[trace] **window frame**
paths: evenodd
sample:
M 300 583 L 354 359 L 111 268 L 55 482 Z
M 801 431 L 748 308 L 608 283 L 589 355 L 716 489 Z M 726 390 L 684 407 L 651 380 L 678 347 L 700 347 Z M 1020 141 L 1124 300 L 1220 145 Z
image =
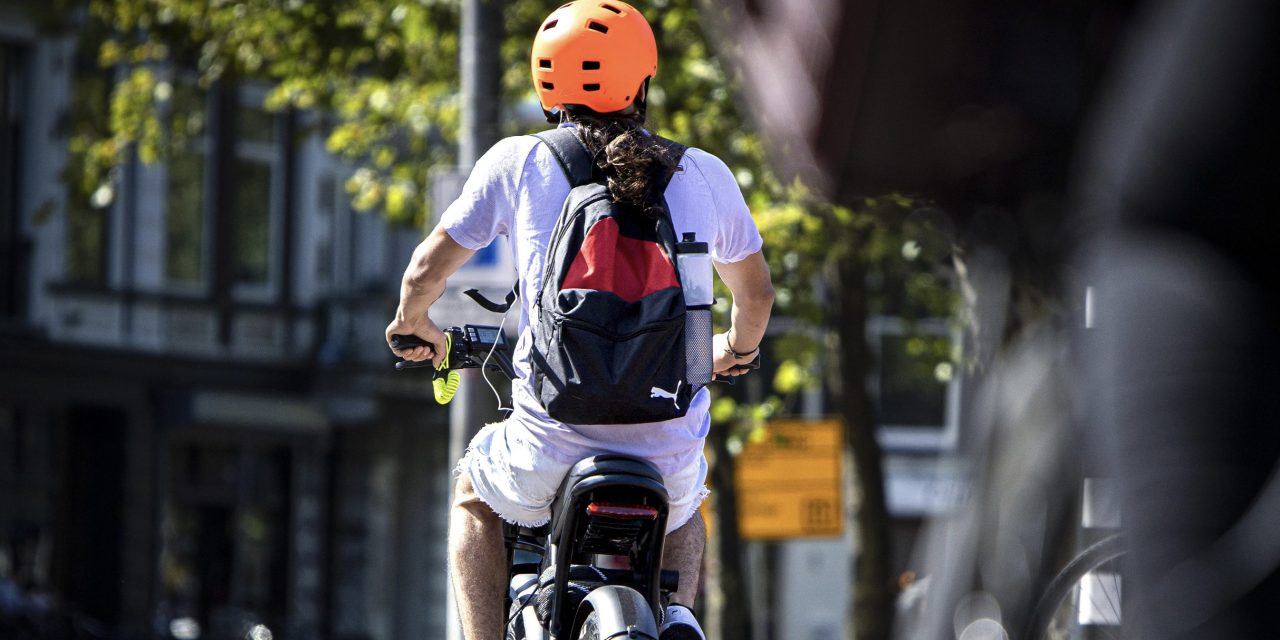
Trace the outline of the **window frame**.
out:
M 216 146 L 213 142 L 213 114 L 216 104 L 209 91 L 197 88 L 204 111 L 204 124 L 199 135 L 191 138 L 186 152 L 202 156 L 200 200 L 201 205 L 199 277 L 193 281 L 176 280 L 169 272 L 170 246 L 168 240 L 168 227 L 171 210 L 171 197 L 170 178 L 172 159 L 166 159 L 156 164 L 163 177 L 163 192 L 159 194 L 165 243 L 162 265 L 163 275 L 161 288 L 164 292 L 193 297 L 206 297 L 212 292 L 216 264 L 214 259 L 216 230 L 214 217 L 211 210 L 214 174 L 212 166 L 217 160 L 214 153 Z M 168 73 L 164 80 L 176 86 L 180 83 L 196 84 L 194 74 L 187 72 Z M 165 126 L 169 126 L 170 109 L 166 104 L 162 117 L 166 119 Z M 133 195 L 140 201 L 150 194 L 138 193 Z
M 270 87 L 262 83 L 243 81 L 236 87 L 236 109 L 251 109 L 263 111 L 271 120 L 272 134 L 270 142 L 246 140 L 239 128 L 239 120 L 232 118 L 233 125 L 236 129 L 232 157 L 222 160 L 224 169 L 233 172 L 241 160 L 268 165 L 270 172 L 268 187 L 267 276 L 264 282 L 239 282 L 234 271 L 234 257 L 239 246 L 230 247 L 233 257 L 233 273 L 229 275 L 232 286 L 232 297 L 238 301 L 269 303 L 274 301 L 280 296 L 284 268 L 283 259 L 286 239 L 283 238 L 287 181 L 284 171 L 288 164 L 284 155 L 290 152 L 281 114 L 264 111 L 262 105 Z M 223 204 L 235 202 L 233 197 Z M 234 232 L 231 241 L 235 243 Z
M 210 295 L 218 278 L 218 253 L 225 249 L 232 254 L 231 274 L 223 274 L 230 283 L 231 295 L 234 301 L 267 304 L 275 302 L 283 290 L 285 209 L 287 178 L 283 173 L 288 166 L 286 155 L 290 150 L 281 115 L 264 111 L 271 121 L 271 141 L 265 142 L 244 139 L 234 114 L 221 113 L 224 104 L 210 90 L 200 90 L 206 124 L 199 135 L 191 138 L 186 152 L 202 156 L 200 201 L 202 206 L 199 276 L 195 281 L 176 280 L 170 275 L 168 264 L 170 248 L 167 242 L 167 227 L 171 210 L 169 177 L 172 159 L 157 164 L 162 173 L 164 188 L 158 196 L 166 230 L 162 290 L 173 294 L 197 297 Z M 237 250 L 235 232 L 226 240 L 234 245 L 227 248 L 218 247 L 217 216 L 234 214 L 234 195 L 220 199 L 213 196 L 221 172 L 235 172 L 239 162 L 263 165 L 269 171 L 267 213 L 267 277 L 263 282 L 241 282 L 234 271 Z M 228 90 L 235 91 L 234 109 L 261 109 L 269 87 L 263 83 L 243 81 Z M 234 138 L 229 156 L 224 157 L 215 136 L 221 136 L 225 124 L 230 122 Z M 172 73 L 169 82 L 191 82 L 191 73 Z M 223 210 L 215 211 L 214 206 L 219 204 Z

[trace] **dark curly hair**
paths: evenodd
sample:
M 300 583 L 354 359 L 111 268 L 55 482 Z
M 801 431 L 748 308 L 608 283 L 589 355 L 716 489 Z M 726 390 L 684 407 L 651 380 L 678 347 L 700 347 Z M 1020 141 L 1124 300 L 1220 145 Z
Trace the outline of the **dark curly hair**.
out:
M 596 165 L 606 179 L 609 191 L 615 202 L 628 204 L 651 215 L 660 207 L 662 193 L 657 190 L 658 185 L 665 185 L 677 170 L 679 158 L 654 135 L 645 132 L 642 127 L 645 119 L 641 113 L 616 115 L 578 114 L 570 115 L 568 119 L 576 124 L 579 136 L 595 159 Z

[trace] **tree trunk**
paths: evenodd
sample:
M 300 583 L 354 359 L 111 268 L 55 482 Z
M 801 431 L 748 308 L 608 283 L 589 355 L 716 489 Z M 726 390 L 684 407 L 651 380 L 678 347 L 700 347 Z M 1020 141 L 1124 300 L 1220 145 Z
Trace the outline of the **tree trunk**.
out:
M 743 571 L 744 559 L 738 524 L 738 515 L 734 477 L 735 461 L 728 451 L 728 427 L 713 428 L 707 440 L 712 456 L 710 468 L 714 522 L 711 526 L 706 558 L 706 630 L 711 640 L 750 640 L 752 636 L 751 619 L 747 608 L 749 596 Z
M 889 516 L 885 497 L 883 466 L 865 379 L 873 360 L 865 338 L 868 313 L 865 266 L 857 259 L 849 259 L 839 266 L 840 282 L 833 288 L 838 298 L 839 320 L 833 324 L 838 328 L 840 347 L 840 411 L 844 425 L 846 460 L 852 459 L 856 551 L 850 555 L 855 577 L 846 627 L 848 636 L 860 640 L 882 640 L 890 637 L 894 610 L 890 576 Z

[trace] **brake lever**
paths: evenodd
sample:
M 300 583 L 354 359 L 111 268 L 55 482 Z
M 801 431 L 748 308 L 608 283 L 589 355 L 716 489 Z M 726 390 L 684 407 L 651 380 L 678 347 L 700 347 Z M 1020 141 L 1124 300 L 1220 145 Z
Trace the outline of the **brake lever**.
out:
M 433 363 L 429 360 L 419 361 L 413 361 L 403 360 L 395 363 L 395 370 L 403 370 L 426 367 L 431 367 Z

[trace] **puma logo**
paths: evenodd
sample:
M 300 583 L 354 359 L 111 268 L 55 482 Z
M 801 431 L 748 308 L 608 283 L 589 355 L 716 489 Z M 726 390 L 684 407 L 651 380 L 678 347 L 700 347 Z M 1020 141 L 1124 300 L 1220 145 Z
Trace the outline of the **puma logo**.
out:
M 679 410 L 678 397 L 677 397 L 683 381 L 678 381 L 677 386 L 675 391 L 667 391 L 656 386 L 651 388 L 651 398 L 666 398 L 672 400 L 677 410 Z

